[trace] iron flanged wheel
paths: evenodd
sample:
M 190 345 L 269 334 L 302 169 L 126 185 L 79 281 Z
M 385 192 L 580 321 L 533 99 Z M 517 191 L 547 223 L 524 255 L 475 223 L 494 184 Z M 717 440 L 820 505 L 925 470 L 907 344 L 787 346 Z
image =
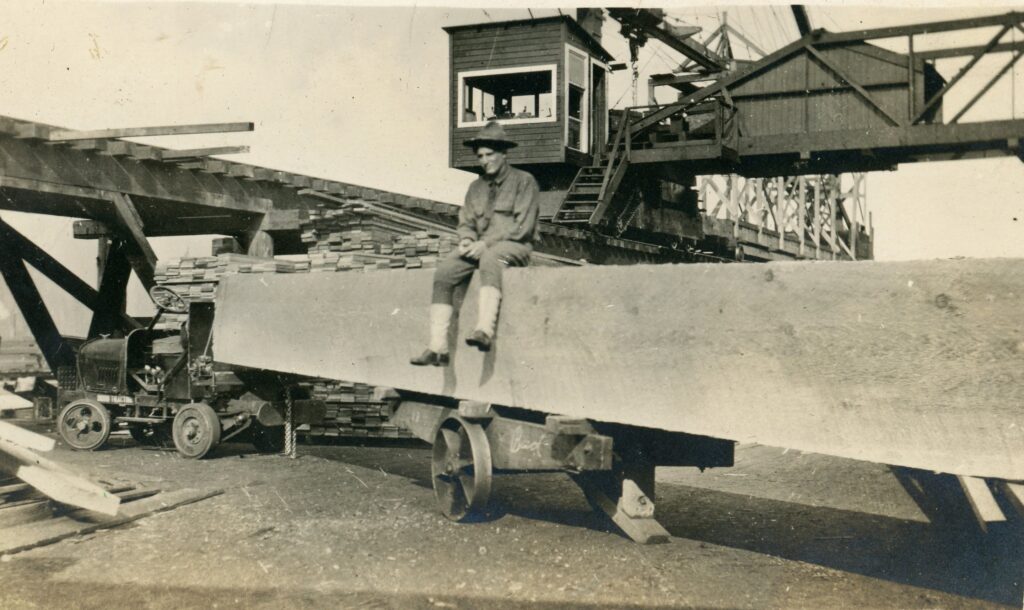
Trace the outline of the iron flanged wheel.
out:
M 105 406 L 96 401 L 88 399 L 82 399 L 70 403 L 63 408 L 58 419 L 58 427 L 59 433 L 65 442 L 75 450 L 95 450 L 102 446 L 109 438 L 112 425 L 110 413 Z
M 180 409 L 174 419 L 172 429 L 174 444 L 179 453 L 186 458 L 199 459 L 205 456 L 219 444 L 221 436 L 221 426 L 219 418 L 211 407 L 204 403 L 192 403 Z
M 441 511 L 450 520 L 461 521 L 474 514 L 480 513 L 488 502 L 491 489 L 493 473 L 489 443 L 483 428 L 479 425 L 457 418 L 452 418 L 445 421 L 437 432 L 433 445 L 432 464 L 432 479 L 435 496 Z

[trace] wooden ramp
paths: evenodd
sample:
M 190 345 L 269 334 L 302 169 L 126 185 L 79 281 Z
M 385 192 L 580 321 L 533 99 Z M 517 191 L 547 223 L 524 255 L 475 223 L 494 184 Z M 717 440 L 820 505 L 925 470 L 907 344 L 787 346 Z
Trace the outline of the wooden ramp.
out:
M 461 343 L 475 321 L 475 287 L 471 287 L 452 335 L 453 365 L 447 369 L 411 367 L 407 359 L 425 346 L 431 272 L 235 276 L 224 278 L 218 290 L 213 352 L 219 362 L 371 384 L 592 419 L 783 447 L 968 476 L 1024 481 L 1024 260 L 993 259 L 879 263 L 786 263 L 759 265 L 670 265 L 517 269 L 508 271 L 496 349 L 486 356 Z

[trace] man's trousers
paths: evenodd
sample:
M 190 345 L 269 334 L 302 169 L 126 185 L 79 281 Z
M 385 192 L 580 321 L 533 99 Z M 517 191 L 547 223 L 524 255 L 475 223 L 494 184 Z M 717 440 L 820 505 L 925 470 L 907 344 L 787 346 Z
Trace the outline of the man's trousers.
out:
M 456 251 L 449 257 L 439 262 L 434 273 L 432 303 L 451 305 L 453 301 L 453 294 L 456 287 L 469 281 L 474 270 L 479 268 L 482 286 L 490 286 L 501 290 L 501 281 L 504 268 L 510 266 L 528 266 L 532 249 L 532 245 L 509 241 L 501 241 L 487 248 L 478 261 L 464 258 Z

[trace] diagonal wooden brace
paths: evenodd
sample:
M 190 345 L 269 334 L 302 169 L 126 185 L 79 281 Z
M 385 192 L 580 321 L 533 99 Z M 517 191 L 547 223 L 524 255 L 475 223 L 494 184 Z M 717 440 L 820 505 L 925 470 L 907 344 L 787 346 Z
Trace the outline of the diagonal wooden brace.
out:
M 20 250 L 11 247 L 5 242 L 4 247 L 0 249 L 0 272 L 19 309 L 50 369 L 55 373 L 59 367 L 73 365 L 75 357 L 74 352 L 61 335 L 22 259 Z
M 125 234 L 128 246 L 127 255 L 133 269 L 143 285 L 147 290 L 155 284 L 154 277 L 157 258 L 149 243 L 144 231 L 142 220 L 130 197 L 123 193 L 114 193 L 111 200 L 114 205 L 115 216 L 120 227 Z
M 19 256 L 84 305 L 94 311 L 102 304 L 101 294 L 45 251 L 5 222 L 0 219 L 0 238 L 6 250 Z M 132 318 L 121 312 L 119 321 L 125 330 L 142 327 Z

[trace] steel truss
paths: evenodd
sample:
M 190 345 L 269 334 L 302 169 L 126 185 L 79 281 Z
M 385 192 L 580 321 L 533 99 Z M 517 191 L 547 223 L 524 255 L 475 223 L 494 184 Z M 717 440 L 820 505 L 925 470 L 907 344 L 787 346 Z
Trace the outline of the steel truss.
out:
M 829 174 L 760 178 L 725 175 L 701 176 L 698 186 L 698 207 L 709 219 L 732 224 L 733 236 L 737 242 L 737 257 L 749 254 L 756 256 L 842 260 L 871 259 L 874 232 L 871 215 L 867 208 L 867 182 L 865 173 L 849 174 Z

